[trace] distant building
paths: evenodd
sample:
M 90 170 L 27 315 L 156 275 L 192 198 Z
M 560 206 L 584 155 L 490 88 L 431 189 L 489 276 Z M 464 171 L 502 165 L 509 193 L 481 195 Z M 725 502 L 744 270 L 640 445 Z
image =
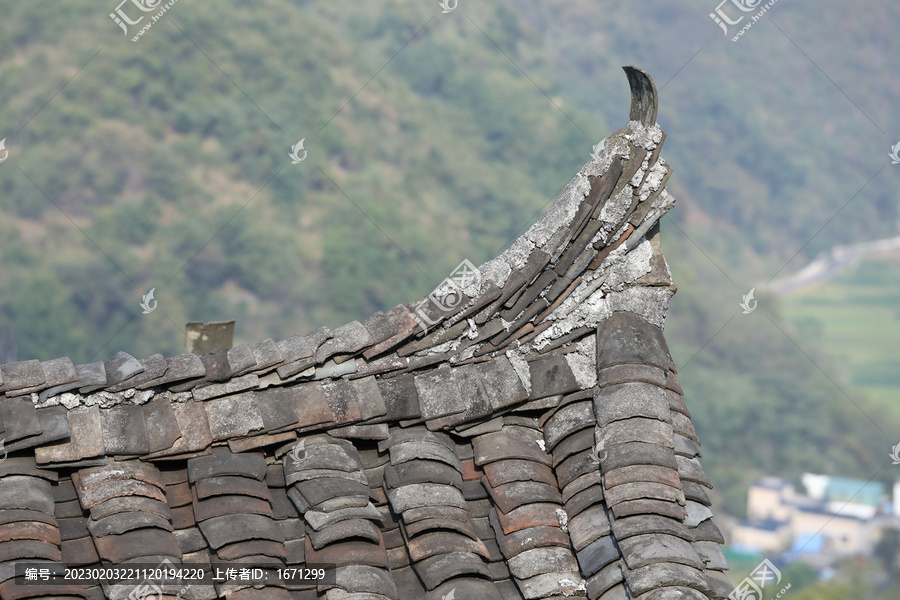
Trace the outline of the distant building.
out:
M 747 518 L 732 529 L 732 542 L 735 547 L 766 553 L 816 554 L 820 553 L 838 556 L 870 553 L 883 528 L 897 523 L 900 516 L 900 480 L 894 485 L 894 504 L 888 503 L 886 489 L 883 483 L 813 474 L 804 474 L 802 480 L 806 494 L 798 494 L 791 482 L 783 478 L 768 476 L 760 479 L 748 489 Z

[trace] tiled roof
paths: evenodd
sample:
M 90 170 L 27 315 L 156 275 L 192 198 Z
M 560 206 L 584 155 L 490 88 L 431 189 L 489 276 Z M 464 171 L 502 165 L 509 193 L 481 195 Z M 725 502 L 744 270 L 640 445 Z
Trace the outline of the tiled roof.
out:
M 169 562 L 211 569 L 211 560 L 280 567 L 334 563 L 330 582 L 278 582 L 255 588 L 239 581 L 163 589 L 166 598 L 382 600 L 404 598 L 483 600 L 585 597 L 596 599 L 725 598 L 730 591 L 720 533 L 711 518 L 708 480 L 699 462 L 699 443 L 661 330 L 674 287 L 660 249 L 659 220 L 675 203 L 664 187 L 672 170 L 659 155 L 665 135 L 656 124 L 656 89 L 645 72 L 626 66 L 633 97 L 629 124 L 604 141 L 543 217 L 500 256 L 417 302 L 342 327 L 195 356 L 134 358 L 121 352 L 104 363 L 75 365 L 68 359 L 24 361 L 0 366 L 0 434 L 9 456 L 0 465 L 0 598 L 128 598 L 134 588 L 103 581 L 59 585 L 20 585 L 13 578 L 15 563 L 41 560 L 83 567 Z

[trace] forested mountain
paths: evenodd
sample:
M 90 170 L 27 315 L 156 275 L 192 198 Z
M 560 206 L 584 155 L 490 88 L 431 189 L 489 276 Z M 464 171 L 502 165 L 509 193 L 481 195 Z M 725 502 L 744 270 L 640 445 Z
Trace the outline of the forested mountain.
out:
M 900 6 L 884 1 L 850 15 L 842 2 L 781 2 L 735 44 L 709 19 L 713 1 L 608 3 L 523 0 L 475 4 L 462 0 L 446 15 L 437 2 L 263 1 L 177 2 L 135 41 L 108 17 L 116 2 L 20 2 L 0 0 L 0 135 L 10 153 L 0 172 L 0 362 L 67 355 L 77 362 L 105 360 L 120 349 L 138 356 L 181 353 L 185 321 L 237 319 L 236 343 L 307 332 L 320 325 L 335 326 L 425 295 L 465 258 L 477 264 L 496 255 L 537 217 L 588 158 L 593 145 L 628 120 L 628 89 L 620 65 L 634 63 L 651 72 L 660 90 L 660 123 L 669 136 L 662 154 L 676 169 L 668 186 L 680 203 L 663 223 L 663 245 L 678 286 L 666 332 L 704 445 L 704 464 L 731 514 L 741 515 L 746 483 L 763 472 L 794 476 L 804 471 L 893 477 L 881 471 L 900 413 L 875 412 L 844 377 L 839 349 L 824 346 L 780 316 L 779 299 L 757 294 L 760 310 L 742 315 L 740 296 L 787 265 L 788 273 L 831 245 L 895 235 L 898 221 L 897 175 L 886 156 L 900 123 L 891 102 L 900 96 L 900 79 L 887 76 L 899 51 Z M 153 287 L 159 308 L 144 316 L 138 302 Z M 292 165 L 288 152 L 302 138 L 307 159 Z

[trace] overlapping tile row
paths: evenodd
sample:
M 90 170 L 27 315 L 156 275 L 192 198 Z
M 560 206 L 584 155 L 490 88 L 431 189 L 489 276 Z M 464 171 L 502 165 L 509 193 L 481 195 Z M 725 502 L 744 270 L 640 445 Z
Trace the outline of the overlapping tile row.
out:
M 14 599 L 57 597 L 71 599 L 87 597 L 83 586 L 75 584 L 58 585 L 37 583 L 27 586 L 17 585 L 14 580 L 17 565 L 50 562 L 63 565 L 60 544 L 66 529 L 55 516 L 53 485 L 59 479 L 55 472 L 37 468 L 33 457 L 8 458 L 0 464 L 0 597 Z
M 90 535 L 101 566 L 130 567 L 146 567 L 163 564 L 180 565 L 182 554 L 174 535 L 170 509 L 166 501 L 165 488 L 160 472 L 155 466 L 139 461 L 116 462 L 111 460 L 107 465 L 80 469 L 70 475 L 82 510 L 90 512 L 88 519 L 77 516 L 60 520 L 68 539 L 81 541 L 77 547 L 87 561 L 90 556 L 85 533 Z M 101 579 L 100 583 L 106 598 L 125 599 L 136 582 L 119 584 Z M 175 593 L 164 585 L 163 591 Z
M 697 530 L 712 515 L 708 508 L 709 500 L 702 488 L 711 486 L 697 460 L 699 439 L 690 423 L 670 356 L 661 330 L 633 313 L 618 312 L 599 326 L 597 334 L 598 385 L 593 398 L 593 411 L 596 422 L 596 450 L 602 474 L 605 502 L 610 518 L 612 535 L 621 555 L 617 567 L 611 567 L 607 576 L 598 579 L 591 593 L 618 598 L 624 589 L 633 597 L 650 597 L 677 592 L 681 597 L 700 599 L 727 595 L 718 571 L 727 567 L 719 543 L 712 539 L 718 532 Z
M 521 596 L 529 599 L 579 595 L 583 582 L 566 534 L 567 516 L 563 509 L 563 501 L 552 468 L 553 459 L 543 448 L 543 436 L 536 418 L 520 417 L 504 417 L 500 430 L 473 437 L 474 462 L 484 470 L 483 481 L 493 500 L 490 519 L 498 544 Z
M 213 571 L 217 566 L 240 568 L 244 566 L 269 568 L 275 574 L 287 557 L 282 531 L 274 517 L 271 492 L 265 482 L 268 466 L 263 453 L 249 452 L 236 454 L 226 447 L 217 447 L 208 455 L 187 460 L 187 482 L 190 488 L 191 502 L 173 510 L 173 520 L 182 529 L 196 525 L 206 543 Z M 281 599 L 290 598 L 277 579 L 268 581 L 265 587 L 244 582 L 215 583 L 215 590 L 210 597 Z
M 379 443 L 379 449 L 389 451 L 390 461 L 384 468 L 383 486 L 392 512 L 399 517 L 400 530 L 412 569 L 429 593 L 425 597 L 442 598 L 454 588 L 456 594 L 489 599 L 500 598 L 488 565 L 490 553 L 476 532 L 472 520 L 478 513 L 469 506 L 468 495 L 474 501 L 484 499 L 465 491 L 462 479 L 463 469 L 453 441 L 445 434 L 431 432 L 419 425 L 404 429 L 394 429 L 389 439 Z
M 192 585 L 191 597 L 355 600 L 473 598 L 655 598 L 677 593 L 696 598 L 721 598 L 729 593 L 719 532 L 712 522 L 707 479 L 699 464 L 699 443 L 661 333 L 674 287 L 660 245 L 659 220 L 675 203 L 664 188 L 671 171 L 660 155 L 665 135 L 657 125 L 655 87 L 644 73 L 628 68 L 633 99 L 630 123 L 602 142 L 545 215 L 499 257 L 444 282 L 428 297 L 341 327 L 197 355 L 137 359 L 121 351 L 106 361 L 75 365 L 68 359 L 0 364 L 0 436 L 12 460 L 28 459 L 36 471 L 50 475 L 53 504 L 49 513 L 0 510 L 0 519 L 56 518 L 62 562 L 70 566 L 165 559 L 211 570 L 217 560 L 290 566 L 337 563 L 336 584 L 273 581 L 266 587 Z M 96 582 L 83 591 L 91 598 L 116 597 L 122 590 Z M 13 596 L 0 586 L 0 600 Z
M 354 600 L 399 600 L 396 585 L 390 572 L 387 553 L 381 529 L 382 513 L 372 504 L 376 497 L 370 488 L 358 453 L 352 442 L 325 435 L 310 435 L 292 447 L 283 457 L 284 478 L 289 497 L 302 515 L 306 525 L 305 561 L 307 565 L 334 565 L 334 582 L 318 582 L 317 590 L 327 598 Z
M 585 578 L 584 589 L 588 597 L 594 599 L 599 597 L 599 583 L 622 578 L 617 564 L 620 554 L 611 535 L 604 497 L 599 461 L 595 446 L 594 434 L 596 421 L 593 412 L 592 397 L 594 392 L 592 388 L 566 395 L 557 408 L 547 412 L 541 419 L 546 447 L 552 455 L 552 461 L 564 505 L 570 542 L 579 566 L 581 575 Z

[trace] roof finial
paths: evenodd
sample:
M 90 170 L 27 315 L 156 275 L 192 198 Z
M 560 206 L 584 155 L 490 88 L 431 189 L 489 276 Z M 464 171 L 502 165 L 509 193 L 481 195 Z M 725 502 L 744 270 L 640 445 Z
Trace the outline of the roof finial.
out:
M 652 79 L 647 72 L 631 65 L 627 65 L 622 67 L 626 74 L 630 84 L 632 99 L 629 120 L 641 122 L 646 127 L 651 127 L 656 124 L 658 105 L 658 97 L 656 87 Z

